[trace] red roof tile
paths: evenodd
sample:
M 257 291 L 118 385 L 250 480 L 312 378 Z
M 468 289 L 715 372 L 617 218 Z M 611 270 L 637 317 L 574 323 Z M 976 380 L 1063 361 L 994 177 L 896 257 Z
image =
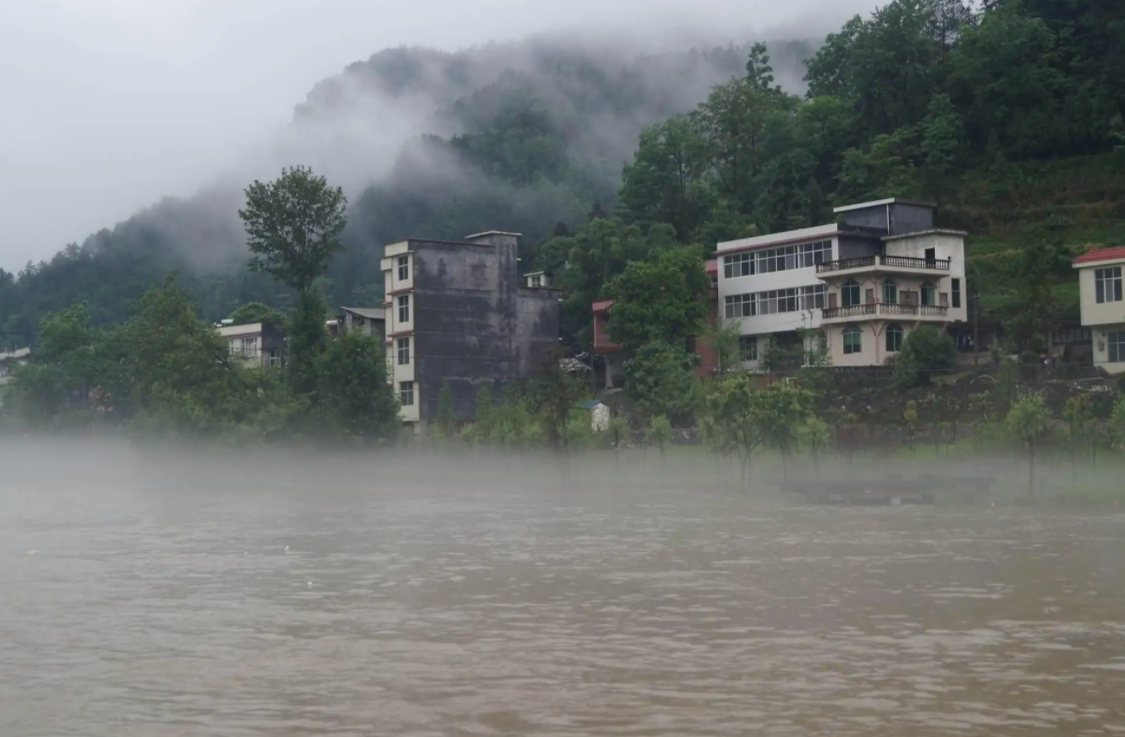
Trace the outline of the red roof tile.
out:
M 1112 247 L 1092 250 L 1074 259 L 1074 264 L 1093 262 L 1107 260 L 1125 259 L 1125 246 Z

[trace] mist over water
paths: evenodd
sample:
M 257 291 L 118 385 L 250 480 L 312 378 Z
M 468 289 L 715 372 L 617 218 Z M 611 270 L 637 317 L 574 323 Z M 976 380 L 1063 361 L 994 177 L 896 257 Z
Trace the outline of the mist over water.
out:
M 666 473 L 667 483 L 618 484 L 611 473 L 586 474 L 579 460 L 423 454 L 145 454 L 114 444 L 9 443 L 0 453 L 0 735 L 721 735 L 1116 734 L 1125 731 L 1125 515 L 993 508 L 894 507 L 862 509 L 796 506 L 769 492 L 733 493 Z

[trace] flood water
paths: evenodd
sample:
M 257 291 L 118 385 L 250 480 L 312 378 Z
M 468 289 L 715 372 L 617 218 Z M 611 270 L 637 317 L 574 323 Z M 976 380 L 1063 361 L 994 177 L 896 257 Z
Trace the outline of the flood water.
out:
M 0 736 L 255 735 L 995 735 L 1022 734 L 1125 735 L 1125 515 L 921 508 L 844 509 L 800 508 L 712 493 L 377 488 L 344 495 L 318 489 L 277 492 L 266 473 L 252 486 L 190 494 L 101 488 L 36 489 L 24 484 L 0 486 Z

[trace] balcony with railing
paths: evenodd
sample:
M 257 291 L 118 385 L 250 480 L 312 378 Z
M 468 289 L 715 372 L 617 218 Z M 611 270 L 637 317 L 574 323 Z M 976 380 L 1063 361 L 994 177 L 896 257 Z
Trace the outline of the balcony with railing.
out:
M 822 321 L 849 320 L 882 317 L 904 317 L 924 320 L 929 319 L 943 320 L 947 318 L 949 307 L 944 305 L 929 305 L 898 303 L 871 302 L 862 304 L 825 308 L 822 312 Z
M 837 273 L 850 273 L 866 271 L 896 271 L 915 272 L 950 271 L 952 259 L 932 259 L 891 255 L 876 254 L 872 255 L 840 259 L 819 264 L 815 267 L 818 275 L 825 275 Z

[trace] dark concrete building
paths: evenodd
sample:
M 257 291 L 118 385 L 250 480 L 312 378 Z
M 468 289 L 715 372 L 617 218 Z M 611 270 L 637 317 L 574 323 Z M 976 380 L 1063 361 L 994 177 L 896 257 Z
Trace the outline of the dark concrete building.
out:
M 422 427 L 436 415 L 442 383 L 449 384 L 455 416 L 462 420 L 472 418 L 477 393 L 482 385 L 488 385 L 496 395 L 505 383 L 526 379 L 548 360 L 559 342 L 559 292 L 549 288 L 521 287 L 517 249 L 519 234 L 493 231 L 468 236 L 459 242 L 411 239 L 386 245 L 381 265 L 385 280 L 385 324 L 389 374 L 402 403 L 404 420 Z

